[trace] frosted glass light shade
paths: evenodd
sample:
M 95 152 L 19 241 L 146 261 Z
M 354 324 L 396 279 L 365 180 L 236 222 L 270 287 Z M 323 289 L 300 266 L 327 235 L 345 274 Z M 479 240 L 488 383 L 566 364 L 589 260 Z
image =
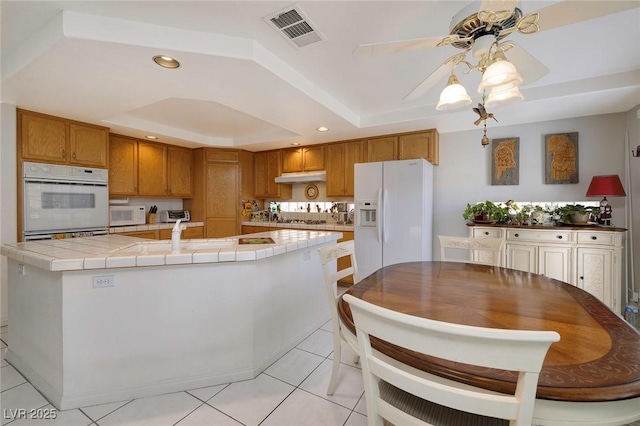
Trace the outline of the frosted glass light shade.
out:
M 485 102 L 485 107 L 501 106 L 510 104 L 522 101 L 524 97 L 516 85 L 509 84 L 509 85 L 500 86 L 492 89 L 489 93 Z
M 485 89 L 491 89 L 495 87 L 510 84 L 518 85 L 522 83 L 523 79 L 517 71 L 514 65 L 506 60 L 498 60 L 488 67 L 483 74 L 482 80 L 478 88 L 478 93 L 483 93 Z
M 471 103 L 471 99 L 466 90 L 459 82 L 455 75 L 451 75 L 449 78 L 448 83 L 441 93 L 439 101 L 436 107 L 437 110 L 454 109 L 467 105 Z

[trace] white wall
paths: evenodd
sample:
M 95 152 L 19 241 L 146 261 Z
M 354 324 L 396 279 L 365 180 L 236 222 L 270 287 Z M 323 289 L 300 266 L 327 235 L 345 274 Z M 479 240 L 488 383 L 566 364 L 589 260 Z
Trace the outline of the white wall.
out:
M 519 185 L 491 185 L 491 147 L 481 147 L 482 128 L 473 131 L 455 132 L 440 135 L 440 166 L 434 168 L 434 234 L 467 236 L 468 230 L 461 215 L 467 203 L 487 200 L 498 201 L 579 201 L 598 200 L 585 197 L 592 175 L 618 174 L 624 183 L 626 157 L 629 153 L 625 148 L 625 135 L 632 116 L 630 112 L 534 123 L 514 126 L 493 127 L 488 123 L 487 135 L 491 139 L 520 137 L 520 162 Z M 579 132 L 578 152 L 579 184 L 545 184 L 545 134 Z M 625 207 L 628 197 L 609 197 L 613 210 L 613 222 L 616 226 L 625 227 Z M 636 207 L 640 202 L 640 172 L 636 169 L 640 164 L 640 159 L 632 159 L 637 162 L 635 171 L 638 184 L 635 189 Z M 634 238 L 635 246 L 640 247 L 640 211 L 635 219 L 636 227 Z M 638 146 L 638 127 L 636 123 L 633 147 Z M 438 251 L 434 244 L 434 254 L 438 257 Z M 640 266 L 636 253 L 636 269 Z
M 0 231 L 0 244 L 17 242 L 17 207 L 16 130 L 16 106 L 3 103 L 0 107 L 0 180 Z M 6 259 L 3 255 L 0 259 L 0 324 L 5 326 L 8 318 L 7 305 L 7 287 Z

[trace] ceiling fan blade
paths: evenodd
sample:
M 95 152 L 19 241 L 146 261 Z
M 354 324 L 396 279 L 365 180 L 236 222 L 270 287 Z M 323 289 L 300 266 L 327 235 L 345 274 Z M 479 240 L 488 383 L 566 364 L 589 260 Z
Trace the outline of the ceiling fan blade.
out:
M 567 0 L 538 10 L 540 31 L 550 30 L 556 28 L 577 23 L 604 16 L 640 7 L 640 2 L 636 1 L 569 1 Z
M 407 95 L 405 96 L 403 100 L 410 100 L 415 99 L 422 96 L 428 92 L 432 87 L 451 73 L 455 66 L 455 61 L 448 60 L 441 65 Z
M 432 47 L 436 47 L 445 37 L 440 37 L 415 39 L 400 41 L 359 45 L 353 52 L 354 55 L 358 57 L 367 57 L 401 52 L 422 49 Z
M 506 42 L 512 46 L 511 48 L 505 50 L 508 60 L 514 64 L 523 79 L 523 85 L 532 83 L 540 79 L 549 73 L 549 69 L 542 63 L 526 51 L 512 42 Z

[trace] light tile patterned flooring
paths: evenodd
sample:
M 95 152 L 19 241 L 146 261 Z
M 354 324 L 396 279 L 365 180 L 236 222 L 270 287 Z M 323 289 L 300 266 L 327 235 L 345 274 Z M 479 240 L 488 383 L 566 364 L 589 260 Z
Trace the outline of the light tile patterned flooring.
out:
M 258 426 L 340 425 L 351 426 L 366 425 L 366 411 L 361 370 L 350 363 L 354 357 L 347 348 L 343 349 L 339 383 L 333 396 L 327 396 L 326 391 L 331 372 L 333 347 L 331 325 L 329 321 L 273 364 L 255 379 L 151 397 L 57 412 L 56 420 L 41 420 L 15 419 L 16 409 L 53 409 L 47 400 L 9 364 L 4 360 L 4 353 L 7 346 L 7 327 L 2 327 L 0 336 L 2 348 L 2 357 L 0 374 L 2 425 L 21 426 L 25 425 L 62 426 L 114 425 L 187 426 Z

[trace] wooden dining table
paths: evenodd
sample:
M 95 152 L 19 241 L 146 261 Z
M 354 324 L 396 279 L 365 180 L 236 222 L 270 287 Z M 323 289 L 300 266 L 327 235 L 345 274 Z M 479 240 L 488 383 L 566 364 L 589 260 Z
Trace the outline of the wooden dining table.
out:
M 553 425 L 589 424 L 594 425 L 622 425 L 640 419 L 640 333 L 592 295 L 570 284 L 535 274 L 504 268 L 466 263 L 433 261 L 402 263 L 382 268 L 348 289 L 345 293 L 382 307 L 414 316 L 463 325 L 518 330 L 553 330 L 561 335 L 560 341 L 551 345 L 541 371 L 534 414 L 534 424 Z M 517 373 L 470 366 L 432 358 L 374 339 L 374 348 L 400 361 L 425 371 L 464 383 L 500 392 L 514 392 Z M 338 299 L 339 317 L 355 337 L 355 329 L 348 303 Z

